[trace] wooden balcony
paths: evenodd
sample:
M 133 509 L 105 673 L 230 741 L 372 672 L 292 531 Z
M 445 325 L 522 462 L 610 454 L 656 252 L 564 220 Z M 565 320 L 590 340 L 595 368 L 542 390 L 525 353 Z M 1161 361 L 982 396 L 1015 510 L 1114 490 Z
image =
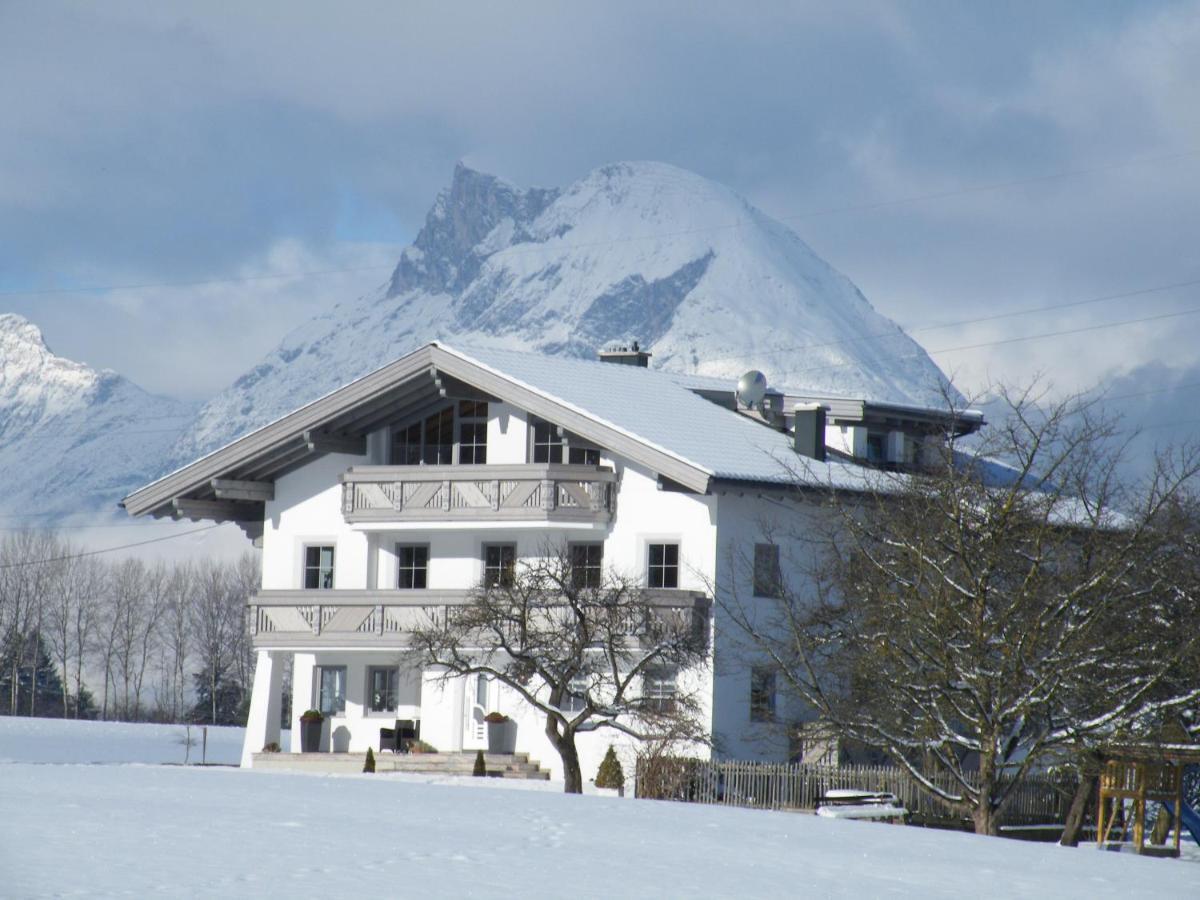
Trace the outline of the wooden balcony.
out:
M 478 519 L 489 524 L 512 522 L 578 523 L 603 526 L 611 522 L 615 506 L 615 472 L 598 466 L 554 464 L 520 465 L 355 466 L 342 475 L 344 516 L 348 523 L 435 522 L 459 522 Z
M 444 621 L 453 608 L 470 602 L 470 590 L 332 590 L 260 590 L 248 600 L 251 635 L 255 649 L 385 648 L 404 649 L 412 629 Z M 710 599 L 701 591 L 648 589 L 644 592 L 657 618 L 675 628 L 687 630 L 703 642 L 707 640 Z M 630 637 L 643 633 L 646 623 L 629 621 Z

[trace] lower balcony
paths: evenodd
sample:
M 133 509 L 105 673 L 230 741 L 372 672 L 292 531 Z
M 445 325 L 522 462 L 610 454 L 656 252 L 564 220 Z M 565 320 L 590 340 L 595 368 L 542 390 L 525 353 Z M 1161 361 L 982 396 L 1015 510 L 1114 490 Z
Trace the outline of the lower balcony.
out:
M 253 646 L 257 649 L 384 648 L 404 648 L 409 633 L 416 628 L 443 621 L 453 608 L 470 602 L 470 590 L 333 590 L 263 590 L 251 596 L 248 605 Z M 703 592 L 667 589 L 645 589 L 645 594 L 658 620 L 694 634 L 699 640 L 706 641 L 711 601 Z M 630 622 L 630 637 L 642 632 L 645 623 Z

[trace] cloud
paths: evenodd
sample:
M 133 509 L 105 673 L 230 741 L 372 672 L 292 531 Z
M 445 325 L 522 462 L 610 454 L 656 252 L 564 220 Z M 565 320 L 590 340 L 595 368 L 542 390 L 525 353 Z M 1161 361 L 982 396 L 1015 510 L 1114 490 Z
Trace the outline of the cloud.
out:
M 859 284 L 879 310 L 912 327 L 1079 299 L 1200 276 L 1192 245 L 1200 227 L 1200 165 L 1195 158 L 1105 169 L 1106 164 L 1199 148 L 1200 3 L 1013 4 L 767 3 L 748 7 L 717 3 L 505 4 L 150 4 L 130 2 L 10 4 L 0 8 L 0 172 L 0 289 L 231 278 L 394 261 L 396 247 L 411 239 L 458 157 L 524 184 L 562 184 L 617 158 L 664 159 L 729 184 L 796 227 L 807 241 Z M 370 289 L 373 274 L 79 296 L 2 297 L 0 303 L 40 322 L 57 351 L 120 370 L 155 390 L 202 398 L 230 381 L 304 318 Z M 1200 317 L 938 355 L 937 360 L 970 382 L 1047 370 L 1067 389 L 1156 358 L 1191 365 L 1200 347 Z M 1200 306 L 1195 292 L 1176 293 L 915 335 L 934 350 Z M 1091 174 L 837 215 L 796 214 L 1080 169 Z

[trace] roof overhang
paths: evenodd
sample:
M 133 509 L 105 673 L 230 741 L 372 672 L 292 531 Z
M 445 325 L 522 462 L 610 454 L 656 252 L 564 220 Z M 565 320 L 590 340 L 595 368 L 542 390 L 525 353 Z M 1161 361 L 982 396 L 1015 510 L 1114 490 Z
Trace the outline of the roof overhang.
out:
M 691 490 L 707 493 L 710 473 L 539 391 L 462 355 L 432 342 L 128 495 L 120 504 L 133 516 L 146 515 L 242 522 L 261 522 L 275 479 L 329 452 L 366 456 L 366 435 L 384 425 L 430 411 L 450 399 L 498 400 L 511 404 L 623 456 Z

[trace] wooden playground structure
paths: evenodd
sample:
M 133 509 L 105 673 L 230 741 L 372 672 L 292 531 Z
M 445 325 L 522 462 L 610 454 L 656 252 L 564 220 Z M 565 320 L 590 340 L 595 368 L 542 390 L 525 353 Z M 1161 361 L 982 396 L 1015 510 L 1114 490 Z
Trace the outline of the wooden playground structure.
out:
M 1189 765 L 1200 764 L 1200 744 L 1137 744 L 1109 748 L 1099 777 L 1099 798 L 1097 818 L 1097 839 L 1099 847 L 1115 849 L 1124 844 L 1132 825 L 1132 842 L 1136 853 L 1147 855 L 1179 857 L 1180 839 L 1184 829 L 1182 785 L 1184 769 Z M 1172 818 L 1171 827 L 1166 833 L 1168 838 L 1174 832 L 1173 842 L 1161 844 L 1146 844 L 1145 824 L 1148 801 L 1163 804 Z M 1113 831 L 1119 822 L 1120 835 L 1113 841 Z M 1132 801 L 1128 809 L 1125 801 Z

